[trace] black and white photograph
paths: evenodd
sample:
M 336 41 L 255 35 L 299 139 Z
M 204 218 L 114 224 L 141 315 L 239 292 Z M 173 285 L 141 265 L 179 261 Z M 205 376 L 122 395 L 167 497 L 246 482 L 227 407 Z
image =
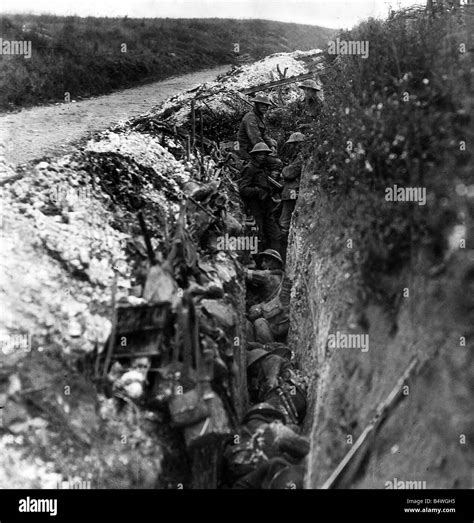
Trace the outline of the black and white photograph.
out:
M 474 509 L 474 0 L 1 0 L 0 19 L 0 521 L 61 520 L 139 521 L 152 518 L 175 520 L 343 521 L 473 521 Z M 91 499 L 103 507 L 94 514 Z M 139 499 L 153 507 L 151 515 Z

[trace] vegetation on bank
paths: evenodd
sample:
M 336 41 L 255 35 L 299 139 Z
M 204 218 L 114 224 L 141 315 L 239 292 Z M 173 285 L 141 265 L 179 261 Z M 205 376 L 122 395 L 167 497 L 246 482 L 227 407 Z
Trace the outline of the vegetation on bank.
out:
M 156 81 L 172 76 L 229 63 L 237 63 L 238 54 L 234 52 L 234 44 L 239 42 L 239 55 L 248 54 L 256 60 L 272 53 L 325 47 L 328 39 L 335 31 L 317 26 L 283 23 L 263 20 L 123 18 L 63 17 L 48 15 L 8 15 L 0 17 L 0 35 L 4 41 L 31 41 L 32 51 L 31 59 L 18 55 L 1 55 L 0 60 L 0 109 L 9 110 L 33 104 L 65 100 L 65 93 L 70 93 L 71 99 L 107 93 L 115 89 L 125 88 L 147 81 Z
M 473 196 L 472 115 L 472 62 L 461 18 L 455 11 L 441 10 L 430 16 L 423 10 L 394 12 L 386 21 L 368 20 L 352 30 L 338 35 L 341 40 L 370 42 L 368 59 L 355 55 L 327 55 L 328 66 L 324 78 L 326 105 L 323 115 L 313 128 L 313 138 L 307 152 L 312 158 L 310 188 L 320 192 L 336 208 L 341 231 L 340 248 L 346 248 L 364 287 L 385 300 L 393 298 L 384 286 L 384 276 L 396 274 L 407 268 L 419 268 L 417 257 L 422 249 L 429 269 L 442 264 L 448 248 L 447 237 L 455 224 L 469 223 L 474 213 Z M 386 201 L 387 190 L 395 186 L 426 189 L 426 203 Z

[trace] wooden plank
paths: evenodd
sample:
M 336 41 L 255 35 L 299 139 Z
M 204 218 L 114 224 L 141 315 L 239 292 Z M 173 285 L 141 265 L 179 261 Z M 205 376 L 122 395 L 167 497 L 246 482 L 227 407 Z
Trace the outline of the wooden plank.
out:
M 147 304 L 120 306 L 116 308 L 117 320 L 117 333 L 122 336 L 129 333 L 159 330 L 165 328 L 169 305 L 165 302 L 163 303 Z
M 192 100 L 191 103 L 191 150 L 194 151 L 195 146 L 196 126 L 195 104 L 195 100 Z
M 377 407 L 375 416 L 364 430 L 355 443 L 320 489 L 347 488 L 356 475 L 361 465 L 373 444 L 377 432 L 386 419 L 388 415 L 392 413 L 400 400 L 403 399 L 402 390 L 405 384 L 412 376 L 412 374 L 419 372 L 421 367 L 419 360 L 414 358 L 387 397 Z
M 307 73 L 270 82 L 241 90 L 242 93 L 247 95 L 255 93 L 255 92 L 267 90 L 272 88 L 289 84 L 297 82 L 314 77 L 317 73 L 318 75 L 320 71 L 312 71 Z
M 116 299 L 117 290 L 118 282 L 118 278 L 117 271 L 114 271 L 114 276 L 112 288 L 111 308 L 112 314 L 112 321 L 111 332 L 109 337 L 106 355 L 105 362 L 103 370 L 103 378 L 106 378 L 111 360 L 112 355 L 116 340 L 117 322 Z

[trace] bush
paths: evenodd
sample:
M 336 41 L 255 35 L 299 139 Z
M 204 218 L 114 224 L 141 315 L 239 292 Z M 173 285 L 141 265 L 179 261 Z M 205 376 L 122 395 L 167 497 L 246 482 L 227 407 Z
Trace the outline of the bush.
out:
M 395 13 L 386 21 L 370 20 L 338 36 L 342 40 L 368 40 L 370 57 L 327 55 L 328 67 L 325 82 L 326 107 L 320 120 L 313 125 L 314 139 L 309 151 L 312 156 L 315 168 L 314 188 L 323 191 L 338 209 L 347 238 L 351 238 L 355 246 L 352 261 L 368 287 L 376 292 L 380 275 L 402 270 L 422 246 L 438 263 L 444 251 L 446 230 L 459 219 L 462 205 L 455 187 L 472 183 L 472 153 L 462 150 L 461 142 L 469 134 L 470 72 L 470 59 L 459 51 L 459 44 L 463 39 L 458 19 L 449 10 L 432 17 L 420 10 L 408 24 L 406 10 Z M 419 187 L 426 188 L 427 204 L 393 203 L 385 200 L 385 190 L 395 184 L 401 187 Z

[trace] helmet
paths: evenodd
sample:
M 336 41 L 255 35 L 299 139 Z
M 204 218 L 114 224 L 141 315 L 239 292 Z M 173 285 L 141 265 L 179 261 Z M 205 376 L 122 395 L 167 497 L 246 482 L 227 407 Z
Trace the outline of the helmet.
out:
M 298 132 L 294 132 L 296 133 L 292 133 L 289 138 L 286 142 L 287 143 L 301 142 L 304 141 L 305 137 L 302 133 Z
M 253 406 L 247 411 L 242 420 L 242 423 L 246 423 L 248 421 L 253 417 L 258 416 L 262 416 L 270 418 L 273 420 L 278 419 L 284 423 L 286 423 L 286 419 L 284 414 L 279 410 L 270 404 L 265 402 L 257 404 Z
M 283 265 L 283 261 L 281 255 L 276 250 L 272 249 L 267 249 L 261 253 L 259 253 L 258 257 L 262 257 L 266 256 L 273 259 L 277 260 L 281 265 Z
M 303 484 L 305 469 L 300 465 L 290 465 L 290 466 L 282 468 L 278 471 L 276 473 L 271 480 L 268 489 L 303 489 Z
M 292 352 L 290 348 L 285 344 L 277 342 L 273 342 L 265 345 L 268 351 L 269 350 L 271 354 L 277 355 L 287 360 L 287 361 L 291 361 L 292 356 Z
M 255 349 L 250 351 L 247 351 L 247 368 L 251 366 L 254 363 L 260 360 L 269 354 L 271 354 L 269 352 L 261 348 L 260 348 Z
M 272 151 L 271 150 L 267 145 L 267 144 L 263 142 L 259 142 L 254 146 L 250 152 L 250 154 L 255 153 L 262 152 L 266 152 L 270 153 Z
M 298 87 L 302 89 L 308 88 L 311 89 L 318 90 L 318 91 L 322 90 L 322 89 L 321 85 L 317 82 L 313 80 L 309 79 L 303 81 Z
M 255 98 L 251 99 L 251 102 L 258 103 L 260 103 L 268 105 L 272 105 L 272 102 L 268 96 L 264 95 L 256 95 Z

